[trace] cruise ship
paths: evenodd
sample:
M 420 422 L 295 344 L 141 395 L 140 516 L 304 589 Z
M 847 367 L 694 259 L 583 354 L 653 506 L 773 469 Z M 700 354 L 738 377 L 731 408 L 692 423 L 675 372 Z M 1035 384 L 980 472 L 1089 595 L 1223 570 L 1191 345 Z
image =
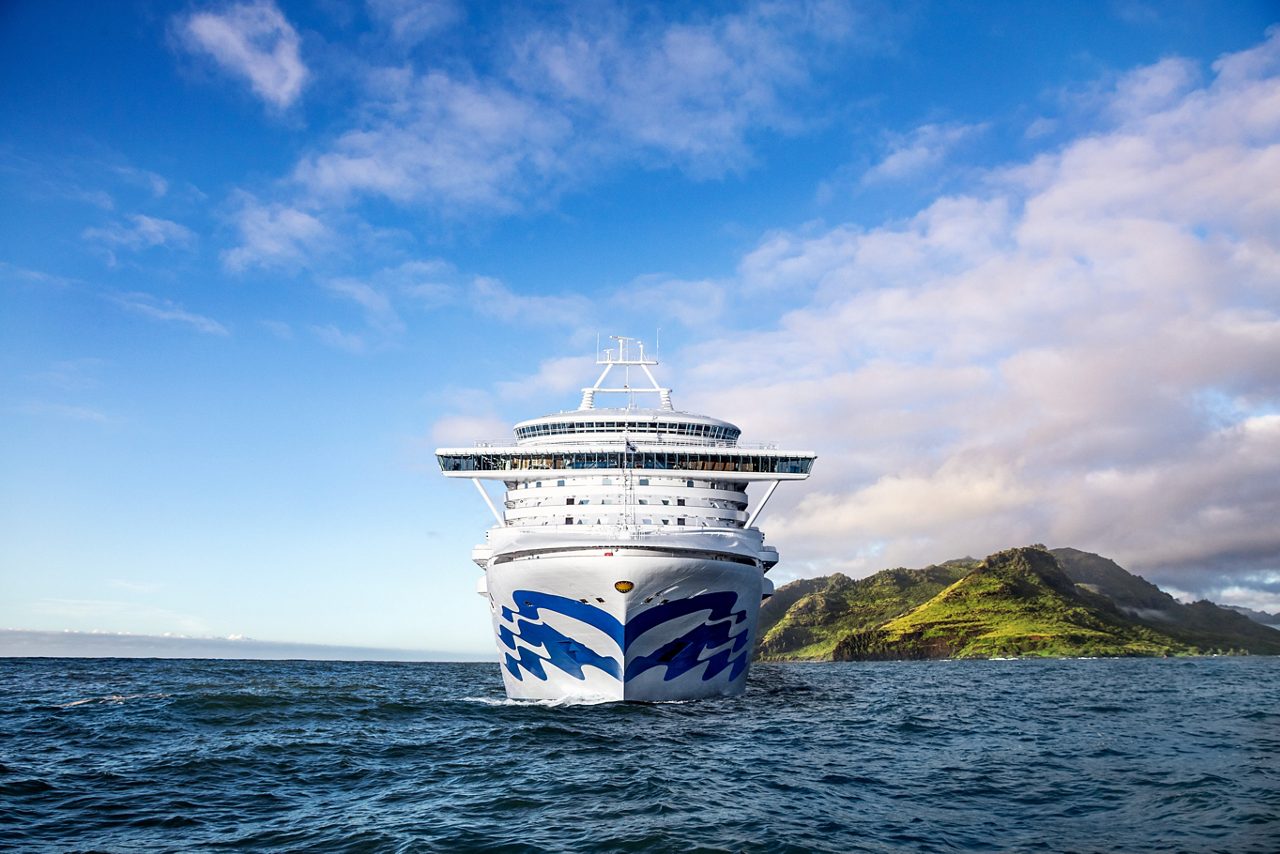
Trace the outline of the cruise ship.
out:
M 755 643 L 759 606 L 774 588 L 766 575 L 780 557 L 754 524 L 780 482 L 808 478 L 816 454 L 739 443 L 740 429 L 727 421 L 674 409 L 670 389 L 659 386 L 641 341 L 615 336 L 616 345 L 598 354 L 599 376 L 583 393 L 578 409 L 516 423 L 513 440 L 435 451 L 444 476 L 472 480 L 496 521 L 471 556 L 484 572 L 476 587 L 490 608 L 506 691 L 511 699 L 675 701 L 736 694 L 743 691 Z M 501 481 L 506 495 L 497 503 L 485 482 Z M 764 492 L 750 509 L 747 490 L 752 483 Z

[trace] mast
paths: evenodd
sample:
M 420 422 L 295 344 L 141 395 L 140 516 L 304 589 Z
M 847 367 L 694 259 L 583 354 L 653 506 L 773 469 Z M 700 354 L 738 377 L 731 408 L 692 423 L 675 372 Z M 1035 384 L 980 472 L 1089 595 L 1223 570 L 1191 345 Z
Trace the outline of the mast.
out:
M 673 411 L 670 387 L 661 387 L 649 367 L 659 364 L 656 358 L 646 358 L 643 342 L 637 339 L 621 336 L 609 336 L 617 343 L 617 347 L 606 349 L 601 359 L 598 348 L 596 364 L 605 366 L 593 386 L 582 389 L 583 395 L 579 410 L 590 410 L 595 408 L 595 397 L 597 393 L 618 393 L 628 395 L 628 408 L 633 408 L 635 394 L 657 394 L 659 398 L 659 408 L 666 411 Z M 608 387 L 603 384 L 614 369 L 619 367 L 623 368 L 624 377 L 622 387 Z M 649 381 L 650 387 L 632 387 L 630 370 L 637 366 Z

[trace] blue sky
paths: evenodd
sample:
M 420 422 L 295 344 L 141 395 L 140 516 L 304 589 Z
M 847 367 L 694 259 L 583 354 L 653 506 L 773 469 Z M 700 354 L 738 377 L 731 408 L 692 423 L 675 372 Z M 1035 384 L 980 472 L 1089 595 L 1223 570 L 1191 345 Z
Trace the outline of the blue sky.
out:
M 840 571 L 855 575 L 1035 542 L 1097 550 L 1179 594 L 1280 609 L 1280 37 L 1273 3 L 946 3 L 478 4 L 373 0 L 367 3 L 7 3 L 0 15 L 0 628 L 165 634 L 468 652 L 491 648 L 468 551 L 482 536 L 488 513 L 469 487 L 438 477 L 432 449 L 505 435 L 514 421 L 576 405 L 599 334 L 661 335 L 663 369 L 680 406 L 739 422 L 749 440 L 774 440 L 820 453 L 813 480 L 781 491 L 760 523 L 783 556 L 777 580 Z

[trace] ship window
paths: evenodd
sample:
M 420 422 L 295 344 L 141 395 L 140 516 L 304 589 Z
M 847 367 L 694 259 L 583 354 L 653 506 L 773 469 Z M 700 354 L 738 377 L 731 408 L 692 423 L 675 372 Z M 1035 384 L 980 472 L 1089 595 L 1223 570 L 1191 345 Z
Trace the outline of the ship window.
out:
M 571 497 L 565 499 L 565 503 L 566 505 L 570 505 L 574 504 L 575 499 Z
M 687 480 L 686 482 L 686 486 L 692 488 L 694 485 L 694 481 L 692 480 Z
M 561 487 L 565 486 L 565 480 L 561 479 L 557 481 L 557 486 L 561 486 Z
M 687 501 L 683 498 L 678 498 L 677 501 L 677 506 L 685 506 L 686 502 Z
M 677 521 L 677 525 L 682 526 L 686 524 L 686 517 L 678 517 Z
M 650 482 L 648 478 L 642 478 L 637 482 L 642 486 L 647 486 Z
M 574 524 L 574 520 L 572 516 L 569 516 L 565 517 L 565 523 L 566 525 L 570 525 Z

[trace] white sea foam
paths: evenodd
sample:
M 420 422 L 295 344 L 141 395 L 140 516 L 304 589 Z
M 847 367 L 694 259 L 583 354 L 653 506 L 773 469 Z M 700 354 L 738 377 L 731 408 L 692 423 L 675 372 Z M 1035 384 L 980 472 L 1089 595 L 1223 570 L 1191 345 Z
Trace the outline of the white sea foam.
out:
M 106 703 L 118 705 L 131 700 L 142 699 L 163 699 L 169 697 L 169 694 L 159 693 L 139 694 L 127 695 L 115 694 L 98 697 L 94 697 L 77 700 L 57 705 L 58 708 L 69 708 L 94 703 Z

